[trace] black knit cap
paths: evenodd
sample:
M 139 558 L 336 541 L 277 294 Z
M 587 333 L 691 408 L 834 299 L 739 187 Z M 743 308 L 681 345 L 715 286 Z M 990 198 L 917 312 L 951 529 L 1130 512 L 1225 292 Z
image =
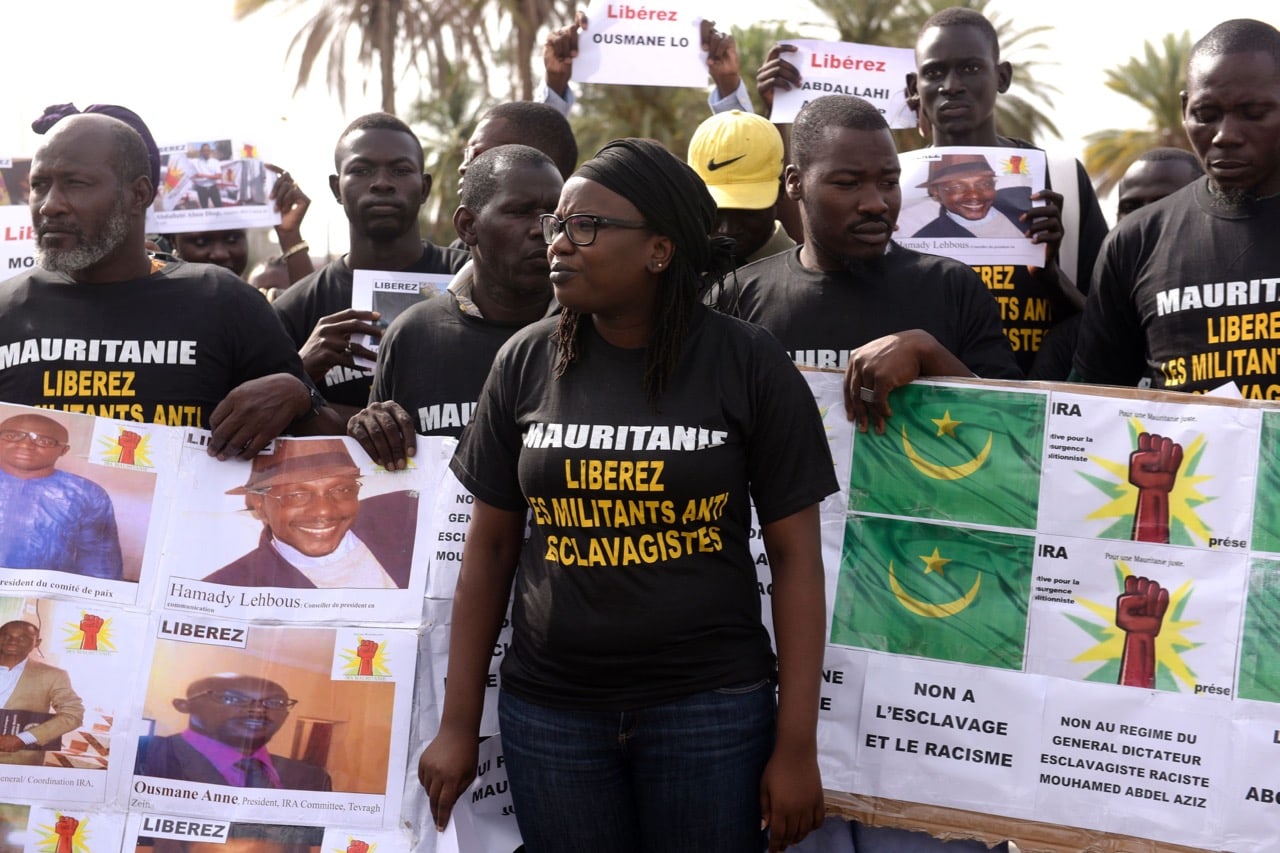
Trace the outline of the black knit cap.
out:
M 613 140 L 578 168 L 577 175 L 596 182 L 625 198 L 635 206 L 652 229 L 671 239 L 676 247 L 675 259 L 684 258 L 698 275 L 718 272 L 713 268 L 717 260 L 709 236 L 714 226 L 717 208 L 703 182 L 694 170 L 656 141 L 636 138 Z
M 70 103 L 48 106 L 40 117 L 32 122 L 31 127 L 38 134 L 44 134 L 65 117 L 79 114 L 99 113 L 119 120 L 129 125 L 140 135 L 146 147 L 153 188 L 158 189 L 161 163 L 158 147 L 149 129 L 141 117 L 131 110 L 122 106 L 107 104 L 94 104 L 82 111 Z

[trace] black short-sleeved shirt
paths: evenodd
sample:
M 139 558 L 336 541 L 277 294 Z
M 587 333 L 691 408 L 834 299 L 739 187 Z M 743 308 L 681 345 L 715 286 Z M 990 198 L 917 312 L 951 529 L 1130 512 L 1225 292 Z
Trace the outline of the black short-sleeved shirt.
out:
M 0 400 L 132 421 L 207 428 L 210 414 L 232 389 L 248 380 L 283 371 L 307 381 L 297 352 L 259 291 L 218 266 L 171 261 L 156 273 L 135 280 L 106 284 L 79 284 L 62 274 L 35 269 L 9 281 L 0 290 Z
M 289 287 L 272 304 L 296 348 L 301 349 L 321 318 L 352 308 L 353 272 L 345 257 L 333 261 Z M 373 370 L 334 366 L 317 385 L 328 402 L 362 408 L 368 404 Z M 425 242 L 423 253 L 417 262 L 400 272 L 428 274 L 454 274 L 470 259 L 467 253 Z
M 1248 399 L 1280 399 L 1280 222 L 1280 196 L 1233 207 L 1221 204 L 1210 194 L 1206 177 L 1124 218 L 1104 246 L 1080 328 L 1074 365 L 1076 374 L 1085 382 L 1132 386 L 1146 380 L 1154 388 L 1202 392 L 1234 380 Z
M 555 319 L 541 321 L 518 332 L 498 354 L 471 424 L 464 433 L 451 468 L 476 497 L 500 508 L 532 511 L 533 531 L 516 578 L 512 647 L 503 662 L 504 688 L 542 705 L 619 710 L 663 702 L 701 691 L 770 675 L 775 667 L 768 637 L 760 622 L 760 595 L 749 547 L 751 500 L 764 525 L 810 506 L 836 490 L 830 451 L 810 389 L 776 341 L 761 329 L 701 308 L 657 412 L 642 392 L 643 351 L 614 348 L 588 328 L 579 358 L 560 379 L 553 378 Z
M 882 336 L 917 328 L 927 331 L 977 375 L 986 378 L 1022 378 L 1002 330 L 995 302 L 972 269 L 955 260 L 921 253 L 894 244 L 882 258 L 851 266 L 848 271 L 826 272 L 806 269 L 799 260 L 801 246 L 738 269 L 736 286 L 731 279 L 716 296 L 720 309 L 765 328 L 781 341 L 798 365 L 844 369 L 850 351 Z
M 443 435 L 457 437 L 470 419 L 485 380 L 498 350 L 522 326 L 497 323 L 463 313 L 453 293 L 445 293 L 408 308 L 388 328 L 379 348 L 370 402 L 395 401 L 414 418 L 416 432 L 425 435 Z

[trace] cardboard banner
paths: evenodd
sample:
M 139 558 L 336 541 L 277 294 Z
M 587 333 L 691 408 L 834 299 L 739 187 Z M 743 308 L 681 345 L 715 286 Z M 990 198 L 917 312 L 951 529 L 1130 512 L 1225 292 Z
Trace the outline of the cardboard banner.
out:
M 121 687 L 133 683 L 147 632 L 147 616 L 102 603 L 34 597 L 0 597 L 0 628 L 6 635 L 15 630 L 27 638 L 22 675 L 0 705 L 0 785 L 8 792 L 19 793 L 36 801 L 101 808 L 114 800 L 122 778 L 127 776 L 119 758 L 129 742 L 130 691 Z M 30 743 L 19 746 L 24 734 Z
M 393 828 L 399 814 L 415 668 L 415 633 L 407 629 L 354 627 L 322 628 L 264 625 L 167 614 L 154 621 L 154 633 L 130 784 L 125 793 L 130 810 L 178 811 L 209 818 L 275 821 L 284 810 L 302 823 L 375 828 Z
M 992 829 L 1016 840 L 1021 827 L 1061 826 L 1068 837 L 1113 835 L 1216 849 L 1265 852 L 1280 843 L 1280 789 L 1271 770 L 1280 739 L 1280 513 L 1280 414 L 1250 403 L 1132 390 L 974 381 L 922 382 L 893 391 L 894 414 L 884 434 L 854 432 L 843 416 L 841 374 L 805 372 L 823 414 L 841 490 L 820 506 L 830 622 L 819 704 L 819 759 L 825 788 L 869 803 L 985 814 Z M 3 407 L 0 471 L 66 471 L 76 494 L 104 492 L 116 520 L 122 577 L 102 578 L 68 570 L 65 553 L 48 565 L 1 572 L 0 629 L 46 688 L 22 683 L 0 707 L 0 754 L 0 779 L 24 796 L 0 807 L 32 852 L 67 836 L 86 849 L 156 850 L 207 833 L 264 840 L 291 834 L 311 851 L 517 849 L 519 842 L 504 772 L 495 706 L 510 625 L 493 649 L 478 776 L 444 835 L 429 826 L 415 763 L 437 729 L 445 688 L 451 606 L 473 500 L 447 471 L 453 440 L 421 438 L 413 469 L 383 472 L 346 439 L 281 439 L 254 463 L 212 461 L 203 453 L 200 432 L 57 413 L 53 428 L 46 410 Z M 361 521 L 370 509 L 399 530 L 391 552 Z M 754 550 L 766 623 L 771 599 L 768 560 L 756 532 Z M 0 511 L 30 513 L 39 493 L 10 492 Z M 264 570 L 314 585 L 244 583 Z M 71 529 L 88 510 L 53 518 Z
M 51 804 L 25 803 L 6 795 L 6 801 L 0 803 L 0 848 L 7 853 L 116 853 L 121 850 L 122 838 L 126 822 L 124 813 L 97 810 L 70 803 L 57 805 Z
M 574 61 L 573 74 L 575 80 L 582 83 L 692 87 L 706 87 L 709 77 L 706 54 L 701 48 L 701 18 L 690 13 L 686 3 L 666 2 L 658 5 L 612 0 L 593 0 L 587 8 L 588 28 L 579 33 L 579 53 Z
M 900 153 L 902 201 L 895 241 L 910 249 L 954 258 L 970 265 L 1017 265 L 1044 266 L 1046 245 L 1032 242 L 1026 233 L 1030 223 L 1019 218 L 1037 204 L 1030 197 L 1045 188 L 1045 152 L 1034 149 L 956 146 L 929 148 Z M 995 297 L 999 298 L 999 287 L 993 287 Z
M 329 826 L 300 825 L 278 821 L 258 822 L 228 821 L 181 814 L 134 813 L 130 813 L 124 836 L 124 853 L 217 853 L 221 851 L 265 851 L 272 853 L 408 853 L 408 838 L 401 832 L 348 828 L 336 824 Z
M 849 42 L 796 39 L 784 43 L 797 49 L 783 56 L 800 72 L 801 86 L 795 89 L 780 89 L 775 92 L 770 121 L 781 124 L 791 123 L 807 102 L 828 95 L 851 95 L 868 101 L 880 110 L 892 129 L 916 128 L 918 119 L 906 102 L 906 74 L 915 72 L 915 58 L 913 49 L 867 45 Z

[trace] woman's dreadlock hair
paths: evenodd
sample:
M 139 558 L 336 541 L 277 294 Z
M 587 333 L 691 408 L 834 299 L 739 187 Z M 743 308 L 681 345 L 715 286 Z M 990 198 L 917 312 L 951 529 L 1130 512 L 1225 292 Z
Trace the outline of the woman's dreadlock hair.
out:
M 646 349 L 643 384 L 647 399 L 656 406 L 676 365 L 702 292 L 732 267 L 731 240 L 708 237 L 715 224 L 716 206 L 698 174 L 654 140 L 630 138 L 612 141 L 578 169 L 575 175 L 598 183 L 630 201 L 653 230 L 671 239 L 675 249 L 670 262 L 660 275 L 654 333 Z M 585 326 L 579 313 L 564 309 L 553 337 L 557 348 L 555 375 L 560 377 L 578 358 Z

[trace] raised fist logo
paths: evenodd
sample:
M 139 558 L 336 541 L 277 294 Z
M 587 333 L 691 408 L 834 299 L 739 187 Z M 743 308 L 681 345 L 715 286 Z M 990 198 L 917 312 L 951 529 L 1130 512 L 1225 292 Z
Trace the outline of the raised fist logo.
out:
M 139 433 L 129 430 L 122 430 L 117 439 L 120 450 L 118 461 L 121 464 L 135 465 L 135 452 L 141 441 L 142 437 Z
M 79 623 L 79 628 L 83 635 L 80 646 L 81 650 L 98 650 L 97 639 L 104 623 L 103 618 L 86 612 Z
M 377 653 L 380 645 L 378 642 L 366 639 L 361 639 L 356 651 L 356 655 L 360 662 L 357 673 L 358 676 L 373 676 L 373 660 Z

